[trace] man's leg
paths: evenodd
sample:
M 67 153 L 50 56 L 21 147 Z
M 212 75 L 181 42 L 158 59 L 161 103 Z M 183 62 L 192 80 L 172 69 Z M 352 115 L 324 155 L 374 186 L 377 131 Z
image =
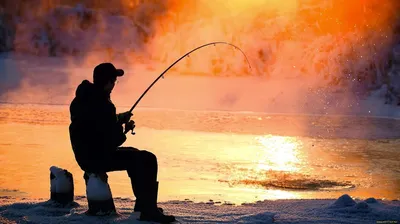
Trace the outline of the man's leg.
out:
M 164 215 L 157 206 L 158 186 L 157 178 L 158 168 L 157 157 L 152 153 L 144 150 L 140 150 L 130 147 L 121 147 L 115 152 L 114 152 L 110 159 L 109 171 L 127 170 L 128 174 L 131 179 L 133 191 L 136 197 L 136 202 L 139 202 L 141 214 L 140 219 L 148 221 L 153 221 L 167 223 L 175 221 L 175 217 Z
M 135 204 L 134 211 L 141 211 L 143 206 L 143 202 L 141 189 L 146 188 L 149 183 L 157 182 L 158 166 L 157 160 L 156 156 L 152 153 L 144 150 L 139 150 L 135 148 L 129 147 L 120 147 L 116 153 L 123 155 L 127 158 L 131 155 L 133 162 L 131 166 L 127 165 L 127 173 L 131 179 L 132 189 L 136 198 L 136 202 Z M 164 211 L 161 208 L 158 209 L 162 212 Z M 142 188 L 138 185 L 144 185 Z
M 143 150 L 139 150 L 132 147 L 121 147 L 109 157 L 109 161 L 106 165 L 107 172 L 112 171 L 127 170 L 129 177 L 131 178 L 132 188 L 136 197 L 135 210 L 141 212 L 141 218 L 148 221 L 165 222 L 167 223 L 175 221 L 175 216 L 167 216 L 163 214 L 163 210 L 157 207 L 158 185 L 157 179 L 158 167 L 157 158 L 153 153 Z
M 111 155 L 106 165 L 106 172 L 115 171 L 122 171 L 126 170 L 131 180 L 132 189 L 137 201 L 140 197 L 137 186 L 139 182 L 147 183 L 157 181 L 158 164 L 155 155 L 149 152 L 131 147 L 119 147 L 118 150 Z

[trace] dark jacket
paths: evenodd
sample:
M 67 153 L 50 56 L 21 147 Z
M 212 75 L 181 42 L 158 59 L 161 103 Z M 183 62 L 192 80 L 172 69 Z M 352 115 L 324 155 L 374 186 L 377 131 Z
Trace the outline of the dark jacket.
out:
M 116 108 L 110 99 L 110 96 L 100 88 L 91 83 L 85 79 L 77 88 L 75 97 L 70 106 L 70 113 L 71 123 L 69 127 L 70 138 L 75 157 L 82 170 L 90 172 L 95 172 L 102 171 L 102 168 L 106 162 L 109 155 L 125 142 L 126 138 L 122 125 L 117 122 Z

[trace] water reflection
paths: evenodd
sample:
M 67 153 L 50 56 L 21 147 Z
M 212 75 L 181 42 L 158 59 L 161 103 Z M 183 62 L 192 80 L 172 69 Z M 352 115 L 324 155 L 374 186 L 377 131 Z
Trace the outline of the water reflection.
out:
M 345 193 L 358 197 L 371 197 L 395 199 L 399 197 L 399 155 L 400 140 L 371 141 L 362 139 L 347 139 L 337 138 L 333 139 L 302 137 L 289 137 L 274 135 L 216 132 L 212 131 L 168 130 L 157 130 L 150 128 L 137 128 L 138 136 L 128 138 L 126 145 L 148 150 L 156 154 L 159 162 L 160 200 L 181 200 L 186 198 L 196 201 L 218 200 L 239 203 L 267 199 L 302 198 L 335 198 Z M 77 196 L 85 194 L 83 174 L 75 162 L 69 141 L 67 124 L 60 123 L 61 117 L 54 120 L 53 109 L 40 108 L 35 112 L 35 116 L 21 116 L 30 110 L 0 110 L 0 114 L 20 114 L 19 119 L 0 123 L 0 162 L 3 166 L 0 170 L 0 195 L 8 195 L 12 192 L 24 192 L 33 197 L 49 197 L 49 167 L 56 164 L 73 172 Z M 109 181 L 114 197 L 133 197 L 127 172 L 114 172 L 109 175 Z M 159 116 L 155 112 L 154 117 L 148 117 L 137 122 L 148 124 L 159 120 Z M 36 124 L 40 118 L 53 120 L 50 125 L 46 123 Z M 208 123 L 209 126 L 221 127 L 221 123 Z
M 264 170 L 283 171 L 287 171 L 294 172 L 300 170 L 299 164 L 301 163 L 300 155 L 301 153 L 300 148 L 302 143 L 294 137 L 275 136 L 269 135 L 267 136 L 256 137 L 256 139 L 261 145 L 258 162 L 257 169 L 259 171 Z

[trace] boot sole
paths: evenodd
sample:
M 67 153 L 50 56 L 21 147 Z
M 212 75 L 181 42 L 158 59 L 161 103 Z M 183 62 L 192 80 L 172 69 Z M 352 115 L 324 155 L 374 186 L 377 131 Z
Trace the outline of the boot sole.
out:
M 164 214 L 164 210 L 162 208 L 158 208 L 161 213 Z M 141 210 L 134 210 L 134 212 L 141 212 Z
M 166 222 L 162 222 L 153 220 L 152 218 L 147 216 L 143 217 L 141 216 L 143 215 L 141 215 L 138 220 L 140 221 L 144 221 L 156 223 L 166 223 L 164 224 L 171 223 L 175 223 L 177 221 L 175 217 L 174 220 L 175 221 Z
M 142 219 L 138 218 L 137 220 L 141 222 L 146 222 L 150 224 L 176 224 L 181 223 L 180 221 L 176 220 L 172 222 L 160 222 L 149 220 Z

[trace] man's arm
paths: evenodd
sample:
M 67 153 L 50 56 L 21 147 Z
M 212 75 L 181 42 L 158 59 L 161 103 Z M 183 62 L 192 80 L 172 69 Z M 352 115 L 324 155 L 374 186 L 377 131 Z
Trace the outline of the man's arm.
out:
M 108 104 L 107 109 L 108 107 L 107 112 L 108 110 L 105 120 L 105 130 L 107 133 L 105 137 L 108 138 L 108 145 L 109 143 L 111 147 L 118 147 L 122 145 L 126 140 L 126 136 L 125 136 L 122 124 L 123 120 L 119 119 L 118 120 L 118 115 L 116 113 L 116 109 L 114 105 L 112 104 Z
M 122 124 L 120 124 L 117 122 L 115 122 L 112 128 L 112 137 L 113 141 L 112 141 L 115 147 L 118 147 L 122 145 L 126 140 L 127 139 L 125 133 L 124 133 Z

